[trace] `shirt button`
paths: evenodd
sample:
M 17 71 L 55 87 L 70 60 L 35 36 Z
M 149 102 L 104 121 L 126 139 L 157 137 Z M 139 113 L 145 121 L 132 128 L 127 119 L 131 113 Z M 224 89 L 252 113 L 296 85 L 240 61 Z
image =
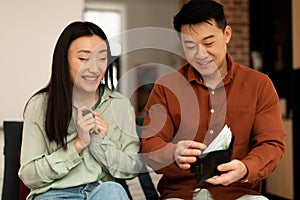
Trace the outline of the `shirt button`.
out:
M 213 113 L 214 113 L 214 109 L 211 109 L 210 112 Z
M 214 89 L 213 91 L 212 89 L 211 94 L 214 95 L 215 93 Z
M 210 130 L 209 133 L 212 134 L 215 132 L 212 130 Z

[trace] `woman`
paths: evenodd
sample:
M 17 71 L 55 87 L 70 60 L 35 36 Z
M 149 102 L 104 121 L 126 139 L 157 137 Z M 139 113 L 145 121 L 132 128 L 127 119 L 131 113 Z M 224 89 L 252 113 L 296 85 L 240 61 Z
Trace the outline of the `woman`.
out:
M 32 190 L 26 199 L 129 199 L 122 186 L 112 181 L 116 178 L 132 178 L 137 175 L 142 166 L 141 158 L 138 154 L 139 148 L 139 140 L 135 131 L 135 117 L 133 108 L 128 99 L 116 91 L 113 92 L 111 54 L 106 35 L 98 26 L 89 22 L 73 22 L 64 29 L 58 40 L 54 51 L 50 83 L 31 97 L 24 110 L 24 122 L 21 152 L 21 165 L 19 171 L 19 178 Z

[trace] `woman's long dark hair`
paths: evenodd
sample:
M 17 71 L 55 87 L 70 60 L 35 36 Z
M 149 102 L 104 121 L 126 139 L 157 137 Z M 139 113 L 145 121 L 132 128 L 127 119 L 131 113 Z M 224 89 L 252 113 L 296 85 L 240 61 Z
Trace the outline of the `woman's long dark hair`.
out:
M 72 116 L 72 106 L 73 84 L 71 81 L 68 62 L 68 50 L 72 42 L 79 37 L 97 35 L 105 41 L 107 46 L 108 66 L 104 78 L 104 84 L 107 85 L 109 81 L 112 90 L 113 88 L 113 67 L 109 44 L 107 40 L 107 37 L 101 28 L 90 22 L 81 22 L 77 21 L 70 24 L 65 28 L 58 39 L 54 50 L 52 64 L 52 74 L 48 85 L 44 88 L 38 91 L 35 95 L 44 92 L 48 92 L 48 100 L 45 121 L 45 128 L 48 139 L 55 142 L 60 146 L 67 150 L 67 144 L 66 139 L 68 134 L 67 130 Z

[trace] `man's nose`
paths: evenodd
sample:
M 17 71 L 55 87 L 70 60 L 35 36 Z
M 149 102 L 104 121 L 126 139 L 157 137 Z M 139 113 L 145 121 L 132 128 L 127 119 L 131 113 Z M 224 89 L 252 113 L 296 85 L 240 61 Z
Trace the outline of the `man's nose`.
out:
M 195 56 L 195 57 L 201 59 L 207 57 L 207 52 L 205 48 L 201 45 L 200 44 L 197 46 L 197 50 Z

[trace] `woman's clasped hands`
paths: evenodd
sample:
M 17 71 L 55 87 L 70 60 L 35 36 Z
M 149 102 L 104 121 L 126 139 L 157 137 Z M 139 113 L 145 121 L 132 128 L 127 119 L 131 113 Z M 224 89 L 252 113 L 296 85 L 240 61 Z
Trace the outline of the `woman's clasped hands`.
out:
M 108 123 L 101 117 L 99 113 L 94 111 L 91 108 L 84 106 L 77 109 L 77 122 L 76 126 L 77 126 L 78 137 L 80 138 L 81 142 L 84 147 L 88 146 L 90 143 L 90 134 L 95 134 L 99 135 L 103 137 L 105 136 L 108 130 Z

